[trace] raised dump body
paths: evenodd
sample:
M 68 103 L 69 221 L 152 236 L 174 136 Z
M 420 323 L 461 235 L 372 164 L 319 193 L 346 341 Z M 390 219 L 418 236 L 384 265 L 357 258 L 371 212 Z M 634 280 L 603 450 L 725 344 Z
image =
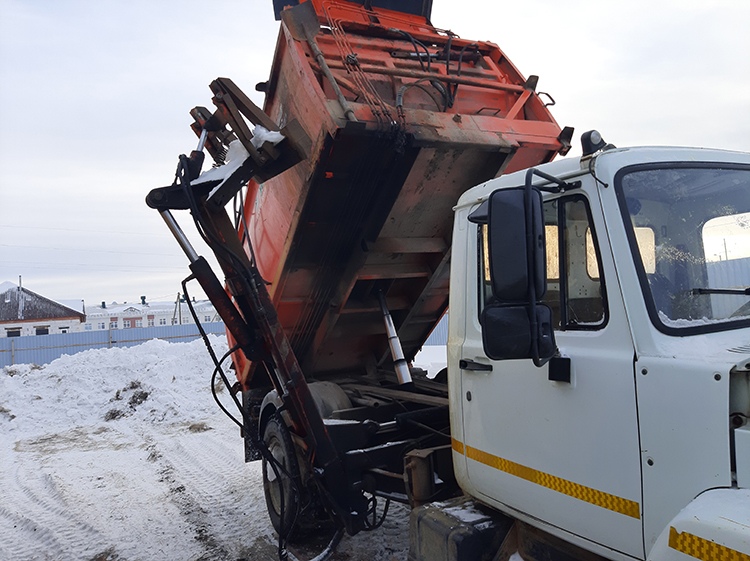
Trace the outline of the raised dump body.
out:
M 295 353 L 307 376 L 372 372 L 391 363 L 378 296 L 383 291 L 408 361 L 412 359 L 447 308 L 453 206 L 466 189 L 501 174 L 544 162 L 567 150 L 572 129 L 561 130 L 544 104 L 552 99 L 535 93 L 536 77 L 524 78 L 495 44 L 464 39 L 429 24 L 429 2 L 394 3 L 411 14 L 378 7 L 394 2 L 352 2 L 341 0 L 312 0 L 277 12 L 282 22 L 269 82 L 259 85 L 266 93 L 265 111 L 280 127 L 296 118 L 311 139 L 306 160 L 261 184 L 251 181 L 244 203 L 244 217 L 259 267 Z M 240 380 L 247 383 L 247 364 L 236 364 Z

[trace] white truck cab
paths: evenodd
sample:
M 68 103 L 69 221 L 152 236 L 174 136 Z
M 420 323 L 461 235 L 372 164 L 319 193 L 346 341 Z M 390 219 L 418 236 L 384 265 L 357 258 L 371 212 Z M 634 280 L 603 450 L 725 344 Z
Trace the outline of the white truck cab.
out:
M 452 257 L 448 357 L 454 468 L 462 489 L 474 499 L 578 547 L 608 559 L 750 559 L 750 203 L 750 154 L 713 150 L 677 148 L 615 148 L 599 142 L 580 158 L 566 159 L 491 180 L 466 192 L 456 205 Z

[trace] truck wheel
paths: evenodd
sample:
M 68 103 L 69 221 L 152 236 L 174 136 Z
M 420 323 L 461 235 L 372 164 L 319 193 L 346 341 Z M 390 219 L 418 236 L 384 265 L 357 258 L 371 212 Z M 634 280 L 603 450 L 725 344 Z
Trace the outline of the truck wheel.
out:
M 263 431 L 263 440 L 273 458 L 282 466 L 283 470 L 277 465 L 276 471 L 269 463 L 267 459 L 263 457 L 262 468 L 264 491 L 268 513 L 274 528 L 278 534 L 286 538 L 290 538 L 300 507 L 299 491 L 290 477 L 296 477 L 299 472 L 294 446 L 291 437 L 287 428 L 278 416 L 273 416 L 267 422 Z

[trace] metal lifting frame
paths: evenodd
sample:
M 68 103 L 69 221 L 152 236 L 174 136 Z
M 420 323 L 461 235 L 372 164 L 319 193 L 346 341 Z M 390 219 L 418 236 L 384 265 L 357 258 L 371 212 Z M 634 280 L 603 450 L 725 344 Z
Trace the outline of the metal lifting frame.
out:
M 275 146 L 267 142 L 257 149 L 251 142 L 253 135 L 244 118 L 271 131 L 279 128 L 229 80 L 220 78 L 211 84 L 217 111 L 211 115 L 204 107 L 197 107 L 190 112 L 197 121 L 191 127 L 201 137 L 199 148 L 205 147 L 218 162 L 223 160 L 224 145 L 233 140 L 240 140 L 249 156 L 233 173 L 222 179 L 192 183 L 200 173 L 204 153 L 195 150 L 190 157 L 181 156 L 175 181 L 171 186 L 153 189 L 146 198 L 147 205 L 158 210 L 190 261 L 190 269 L 213 304 L 240 349 L 250 361 L 263 364 L 294 425 L 295 432 L 303 439 L 318 482 L 334 514 L 352 534 L 358 531 L 357 513 L 367 512 L 365 500 L 351 485 L 342 484 L 347 478 L 342 461 L 312 397 L 304 375 L 279 320 L 265 284 L 255 265 L 248 256 L 225 208 L 226 203 L 253 177 L 262 180 L 282 172 L 303 159 L 309 139 L 295 120 L 280 131 L 285 138 Z M 170 212 L 176 209 L 189 209 L 202 236 L 214 253 L 226 279 L 226 290 L 205 259 L 197 254 Z

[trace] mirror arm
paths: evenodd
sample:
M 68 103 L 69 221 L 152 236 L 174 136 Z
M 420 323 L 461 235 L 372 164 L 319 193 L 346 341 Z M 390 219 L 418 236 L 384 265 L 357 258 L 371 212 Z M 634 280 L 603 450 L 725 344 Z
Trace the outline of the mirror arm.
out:
M 531 357 L 535 366 L 540 367 L 547 363 L 551 357 L 545 359 L 540 356 L 538 336 L 539 332 L 537 312 L 537 297 L 534 270 L 534 254 L 537 240 L 534 239 L 534 216 L 532 202 L 533 177 L 536 175 L 556 184 L 559 189 L 545 189 L 552 192 L 563 192 L 569 188 L 580 187 L 581 181 L 570 184 L 558 178 L 534 168 L 530 168 L 526 173 L 524 187 L 524 203 L 526 218 L 526 243 L 528 275 L 527 276 L 530 281 L 528 287 L 528 308 L 530 327 L 532 335 L 531 342 Z
M 526 243 L 527 278 L 529 279 L 528 286 L 528 308 L 530 327 L 532 335 L 532 347 L 531 352 L 533 361 L 536 366 L 540 366 L 540 360 L 537 335 L 538 331 L 536 308 L 536 284 L 534 281 L 534 243 L 535 245 L 533 224 L 532 181 L 535 173 L 540 174 L 544 173 L 532 168 L 526 172 L 524 191 L 524 209 L 526 216 Z
M 582 187 L 582 182 L 580 181 L 567 182 L 559 178 L 534 168 L 532 168 L 527 171 L 525 185 L 527 188 L 531 186 L 531 182 L 534 175 L 538 176 L 550 182 L 555 184 L 555 187 L 545 186 L 537 186 L 535 187 L 541 191 L 555 193 L 562 193 L 568 190 Z

